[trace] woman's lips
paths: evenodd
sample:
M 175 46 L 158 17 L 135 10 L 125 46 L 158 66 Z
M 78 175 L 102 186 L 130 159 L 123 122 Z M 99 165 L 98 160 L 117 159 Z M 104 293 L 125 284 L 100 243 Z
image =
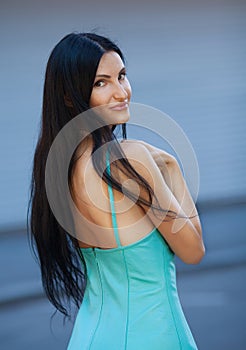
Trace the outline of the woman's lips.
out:
M 110 108 L 111 110 L 120 111 L 128 108 L 128 102 L 122 102 L 124 103 L 119 103 L 114 105 L 111 107 Z

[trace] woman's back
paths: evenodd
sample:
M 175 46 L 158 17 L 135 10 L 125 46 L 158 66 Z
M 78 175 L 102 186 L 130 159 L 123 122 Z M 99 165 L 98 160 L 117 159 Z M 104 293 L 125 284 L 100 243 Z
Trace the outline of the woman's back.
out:
M 116 247 L 116 242 L 112 225 L 111 211 L 107 184 L 102 180 L 94 168 L 92 163 L 91 152 L 92 148 L 87 144 L 86 150 L 80 157 L 75 166 L 73 179 L 75 198 L 75 203 L 84 219 L 84 225 L 80 235 L 79 234 L 80 247 L 85 247 L 90 246 L 104 248 L 111 248 Z M 123 194 L 113 189 L 115 211 L 117 216 L 117 223 L 120 240 L 123 246 L 133 243 L 149 234 L 155 227 L 143 209 Z M 132 191 L 137 191 L 136 185 L 128 179 L 120 172 L 115 172 L 114 176 L 119 179 L 119 183 L 124 183 L 125 186 L 130 186 Z M 121 146 L 129 161 L 134 153 L 134 158 L 138 157 L 135 151 L 134 145 L 131 145 L 131 150 L 128 144 L 121 143 Z

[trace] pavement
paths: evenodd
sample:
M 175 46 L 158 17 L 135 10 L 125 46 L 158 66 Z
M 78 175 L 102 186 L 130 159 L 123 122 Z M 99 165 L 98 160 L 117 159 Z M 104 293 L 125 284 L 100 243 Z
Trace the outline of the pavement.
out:
M 246 316 L 245 310 L 246 304 L 245 296 L 246 292 L 245 282 L 246 276 L 246 265 L 244 264 L 224 268 L 220 267 L 212 270 L 202 270 L 178 275 L 178 286 L 180 298 L 186 316 L 199 350 L 245 350 L 246 346 L 246 336 L 245 332 Z M 65 350 L 67 346 L 72 329 L 73 320 L 63 323 L 63 317 L 58 313 L 52 318 L 54 309 L 44 297 L 40 299 L 31 300 L 20 303 L 13 303 L 6 306 L 1 306 L 0 311 L 0 345 L 1 350 Z
M 198 345 L 199 349 L 220 350 L 234 349 L 239 350 L 246 348 L 246 338 L 244 328 L 246 321 L 245 311 L 246 302 L 245 298 L 246 292 L 246 237 L 245 233 L 246 221 L 246 207 L 245 203 L 234 205 L 223 205 L 219 207 L 201 207 L 200 211 L 204 238 L 207 251 L 204 260 L 198 265 L 186 265 L 177 259 L 177 280 L 180 298 L 186 316 Z M 25 232 L 5 232 L 0 235 L 0 273 L 1 277 L 0 298 L 0 350 L 45 349 L 65 349 L 72 329 L 73 320 L 63 323 L 63 317 L 57 313 L 51 320 L 54 309 L 44 296 L 41 285 L 39 268 L 31 253 Z

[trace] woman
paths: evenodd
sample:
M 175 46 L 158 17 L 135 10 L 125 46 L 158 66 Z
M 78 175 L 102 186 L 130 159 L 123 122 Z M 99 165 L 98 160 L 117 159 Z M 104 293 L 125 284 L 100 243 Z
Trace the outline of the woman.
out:
M 71 34 L 63 38 L 52 51 L 47 66 L 45 79 L 41 131 L 34 158 L 30 220 L 31 234 L 38 251 L 44 288 L 49 299 L 58 310 L 68 316 L 68 311 L 64 305 L 66 301 L 72 300 L 79 309 L 67 349 L 153 349 L 197 349 L 195 343 L 182 311 L 177 294 L 175 275 L 174 254 L 189 265 L 199 263 L 205 253 L 199 218 L 177 162 L 171 155 L 144 142 L 135 140 L 126 141 L 126 123 L 130 116 L 129 107 L 131 88 L 127 78 L 123 55 L 119 48 L 107 38 L 91 33 Z M 50 207 L 45 188 L 45 165 L 52 144 L 63 127 L 81 113 L 80 126 L 86 133 L 74 151 L 69 165 L 68 180 L 70 191 L 82 221 L 78 221 L 71 210 L 74 225 L 69 231 L 58 222 Z M 119 143 L 114 134 L 116 125 L 122 125 L 123 141 Z M 66 176 L 58 171 L 54 176 Z M 89 118 L 82 116 L 87 110 Z M 70 211 L 65 209 L 65 215 Z

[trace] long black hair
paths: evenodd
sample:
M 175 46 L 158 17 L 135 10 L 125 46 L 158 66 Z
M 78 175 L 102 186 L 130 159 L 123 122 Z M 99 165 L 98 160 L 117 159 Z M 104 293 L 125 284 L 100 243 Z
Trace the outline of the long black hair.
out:
M 80 251 L 77 240 L 67 233 L 55 218 L 48 201 L 45 186 L 45 167 L 50 148 L 54 140 L 62 128 L 76 116 L 90 109 L 89 102 L 97 69 L 101 58 L 105 52 L 114 51 L 119 54 L 124 63 L 124 57 L 118 46 L 109 39 L 93 33 L 72 33 L 67 35 L 55 46 L 50 55 L 47 65 L 44 84 L 41 129 L 34 156 L 29 209 L 30 213 L 29 236 L 32 247 L 38 254 L 40 265 L 43 286 L 47 296 L 56 309 L 66 316 L 70 316 L 65 305 L 72 300 L 78 308 L 83 299 L 86 283 L 86 266 Z M 116 156 L 116 167 L 133 179 L 148 193 L 149 201 L 140 197 L 136 199 L 132 193 L 123 191 L 130 199 L 135 199 L 136 204 L 151 206 L 154 193 L 150 186 L 132 167 L 125 156 L 114 134 L 115 125 L 111 130 L 107 125 L 92 131 L 93 148 L 92 155 L 93 164 L 99 175 L 103 174 L 103 180 L 122 193 L 122 185 L 111 175 L 102 171 L 105 167 L 105 154 L 99 154 L 106 151 L 101 146 L 109 141 L 112 145 L 110 152 Z M 71 179 L 74 166 L 76 162 L 75 152 L 69 165 L 68 181 L 71 185 Z M 122 137 L 126 139 L 126 125 L 122 123 Z

